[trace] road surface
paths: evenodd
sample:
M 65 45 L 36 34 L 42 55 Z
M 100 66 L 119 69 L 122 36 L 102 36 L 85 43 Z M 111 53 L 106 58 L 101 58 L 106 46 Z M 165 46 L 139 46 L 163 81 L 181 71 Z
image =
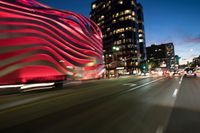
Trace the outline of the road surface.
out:
M 81 133 L 200 133 L 200 78 L 190 78 L 176 77 L 172 78 L 156 77 L 148 77 L 144 78 L 136 77 L 129 77 L 127 78 L 123 78 L 108 80 L 102 80 L 83 83 L 77 83 L 66 85 L 64 89 L 39 92 L 35 92 L 0 96 L 0 132 L 3 133 L 15 132 L 24 133 Z

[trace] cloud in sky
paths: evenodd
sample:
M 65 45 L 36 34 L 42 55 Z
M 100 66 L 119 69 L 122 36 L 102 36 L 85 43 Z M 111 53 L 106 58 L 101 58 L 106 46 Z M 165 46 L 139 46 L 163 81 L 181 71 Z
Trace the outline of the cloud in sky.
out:
M 200 35 L 198 35 L 194 37 L 192 36 L 186 37 L 184 41 L 187 43 L 191 43 L 195 44 L 200 43 Z

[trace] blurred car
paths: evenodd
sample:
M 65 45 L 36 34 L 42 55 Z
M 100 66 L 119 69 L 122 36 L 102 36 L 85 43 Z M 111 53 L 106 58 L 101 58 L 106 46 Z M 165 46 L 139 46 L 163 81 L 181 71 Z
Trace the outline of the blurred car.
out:
M 180 76 L 181 74 L 182 73 L 178 70 L 176 70 L 173 72 L 173 76 Z
M 200 77 L 200 68 L 198 67 L 195 72 L 197 77 Z
M 196 77 L 197 75 L 196 76 L 196 72 L 195 68 L 187 68 L 186 67 L 184 76 L 187 77 Z
M 156 68 L 150 72 L 152 73 L 150 74 L 157 76 L 163 76 L 164 73 L 162 69 L 160 68 Z

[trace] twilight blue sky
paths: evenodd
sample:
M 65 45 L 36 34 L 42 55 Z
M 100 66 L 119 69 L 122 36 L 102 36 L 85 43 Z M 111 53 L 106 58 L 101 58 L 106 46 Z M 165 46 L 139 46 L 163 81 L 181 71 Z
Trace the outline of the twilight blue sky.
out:
M 200 55 L 200 0 L 137 0 L 142 4 L 144 8 L 145 29 L 146 35 L 146 42 L 147 46 L 148 46 L 154 43 L 158 44 L 168 42 L 173 42 L 175 46 L 175 53 L 182 57 L 184 63 L 187 60 L 191 60 L 192 58 Z M 90 10 L 90 4 L 95 0 L 39 0 L 40 2 L 55 8 L 68 10 L 73 11 L 88 17 Z

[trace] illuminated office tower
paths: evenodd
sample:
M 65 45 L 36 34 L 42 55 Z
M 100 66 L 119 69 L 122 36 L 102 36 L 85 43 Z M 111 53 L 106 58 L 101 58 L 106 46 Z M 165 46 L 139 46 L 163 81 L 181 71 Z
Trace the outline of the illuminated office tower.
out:
M 101 29 L 102 30 L 103 38 L 104 59 L 107 72 L 109 75 L 124 74 L 129 74 L 138 69 L 141 61 L 146 58 L 145 45 L 145 40 L 143 16 L 142 6 L 135 1 L 137 0 L 95 0 L 91 5 L 92 10 L 90 14 L 91 19 L 96 22 Z

